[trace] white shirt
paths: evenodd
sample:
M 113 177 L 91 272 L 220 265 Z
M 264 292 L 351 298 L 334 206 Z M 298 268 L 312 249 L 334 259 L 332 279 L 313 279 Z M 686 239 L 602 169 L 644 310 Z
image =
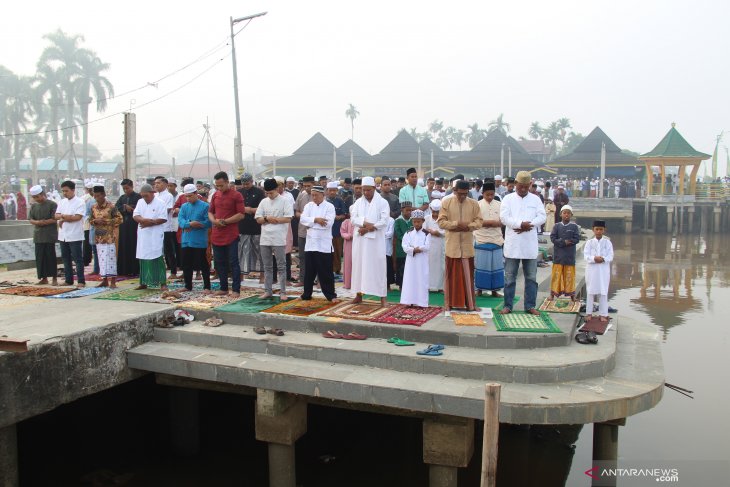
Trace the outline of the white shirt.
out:
M 280 196 L 290 203 L 292 207 L 292 212 L 293 210 L 295 205 L 295 201 L 293 196 L 290 192 L 286 191 L 283 192 L 285 193 L 280 194 Z
M 84 241 L 84 218 L 86 214 L 86 203 L 80 198 L 75 196 L 70 199 L 64 197 L 59 204 L 56 213 L 63 215 L 81 215 L 82 219 L 72 222 L 65 222 L 59 227 L 58 236 L 58 240 L 62 242 Z
M 146 260 L 153 260 L 163 255 L 165 223 L 143 228 L 138 225 L 138 233 L 136 254 L 136 258 Z M 167 209 L 164 202 L 156 196 L 148 205 L 143 198 L 138 201 L 132 216 L 139 216 L 150 219 L 161 219 L 168 220 L 168 216 Z
M 161 200 L 165 206 L 168 213 L 166 219 L 166 223 L 162 224 L 165 232 L 170 232 L 174 231 L 174 226 L 172 216 L 172 211 L 175 203 L 173 195 L 166 189 L 164 191 L 156 193 L 155 198 Z
M 300 224 L 308 227 L 306 237 L 305 252 L 312 252 L 332 253 L 332 229 L 336 214 L 336 210 L 332 204 L 325 200 L 319 205 L 311 201 L 305 205 L 300 218 Z M 324 226 L 314 222 L 314 218 L 324 218 L 328 223 Z
M 525 197 L 520 197 L 517 192 L 506 194 L 501 203 L 500 212 L 500 221 L 506 226 L 505 239 L 503 251 L 506 258 L 521 259 L 536 259 L 538 254 L 538 246 L 537 229 L 546 222 L 546 213 L 542 202 L 538 196 L 528 192 Z M 520 233 L 516 233 L 515 229 L 519 229 L 523 221 L 531 222 L 533 226 L 532 230 Z
M 385 255 L 391 258 L 393 251 L 393 246 L 394 224 L 395 220 L 389 216 L 387 225 L 385 231 L 384 238 L 385 236 Z
M 273 200 L 268 197 L 264 198 L 260 203 L 255 214 L 256 219 L 264 217 L 293 217 L 293 207 L 287 199 L 281 195 L 277 195 Z M 261 230 L 260 245 L 273 246 L 286 246 L 287 234 L 288 230 L 291 226 L 290 223 L 283 224 L 273 223 L 264 223 Z

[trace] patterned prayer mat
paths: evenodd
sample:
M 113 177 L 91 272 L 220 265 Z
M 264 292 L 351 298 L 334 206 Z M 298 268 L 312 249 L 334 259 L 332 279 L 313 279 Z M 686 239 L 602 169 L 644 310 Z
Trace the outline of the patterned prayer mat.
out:
M 349 302 L 343 302 L 327 310 L 318 316 L 334 317 L 346 319 L 370 321 L 380 316 L 388 311 L 389 307 L 383 307 L 379 301 L 365 301 L 356 304 Z
M 278 296 L 266 299 L 261 299 L 260 296 L 263 292 L 262 290 L 258 290 L 258 294 L 250 297 L 216 307 L 215 311 L 223 312 L 244 313 L 258 313 L 272 307 L 272 305 L 278 304 L 280 300 Z
M 184 289 L 185 285 L 185 281 L 168 281 L 167 286 L 172 290 Z M 193 281 L 193 291 L 203 291 L 203 281 Z M 220 282 L 211 281 L 211 290 L 215 291 L 220 290 Z
M 314 298 L 307 301 L 299 299 L 292 299 L 282 302 L 268 309 L 264 310 L 265 313 L 275 313 L 298 316 L 307 316 L 324 311 L 336 305 L 324 299 L 320 299 Z
M 61 299 L 70 298 L 77 298 L 96 294 L 100 294 L 111 290 L 107 287 L 86 287 L 61 294 L 46 296 L 44 297 L 49 298 Z
M 484 321 L 480 315 L 471 313 L 460 313 L 452 312 L 451 315 L 454 321 L 455 325 L 460 326 L 486 326 Z
M 125 289 L 114 292 L 103 294 L 92 299 L 114 300 L 131 301 L 139 301 L 140 299 L 151 295 L 160 293 L 160 289 L 144 289 L 140 290 L 130 289 Z
M 611 319 L 607 322 L 601 322 L 598 316 L 594 316 L 591 320 L 587 320 L 583 319 L 584 323 L 579 329 L 579 331 L 584 332 L 592 331 L 599 335 L 603 335 L 607 331 L 608 327 L 611 323 Z
M 196 309 L 201 310 L 217 308 L 231 303 L 239 301 L 241 297 L 224 296 L 204 295 L 197 298 L 173 303 L 176 307 L 181 308 Z
M 476 296 L 475 303 L 477 307 L 484 308 L 488 307 L 491 308 L 496 309 L 498 305 L 503 304 L 503 298 L 492 297 L 488 292 L 482 296 Z M 436 292 L 429 292 L 429 306 L 438 306 L 443 307 L 445 303 L 444 300 L 444 294 Z M 386 297 L 386 302 L 400 304 L 401 294 L 399 290 L 395 289 L 390 291 L 389 291 Z M 364 299 L 379 301 L 379 298 L 371 295 L 365 295 Z M 520 297 L 515 295 L 514 301 L 515 305 L 519 301 Z
M 569 298 L 556 298 L 552 300 L 545 298 L 544 302 L 540 305 L 539 310 L 542 311 L 560 313 L 579 313 L 581 305 L 579 301 L 573 301 Z
M 494 315 L 494 323 L 498 331 L 515 332 L 552 333 L 563 333 L 552 320 L 548 314 L 540 311 L 540 315 L 534 315 L 529 313 L 518 311 L 512 311 L 511 313 L 504 315 L 498 313 Z
M 33 286 L 17 286 L 8 288 L 0 289 L 0 294 L 37 297 L 43 297 L 66 293 L 70 291 L 70 288 L 37 287 Z
M 103 277 L 99 275 L 85 274 L 85 281 L 94 282 L 99 282 L 103 280 L 104 279 Z M 116 282 L 120 282 L 125 281 L 131 279 L 131 277 L 127 276 L 117 276 L 116 278 Z
M 442 307 L 433 307 L 423 308 L 404 305 L 396 305 L 388 308 L 386 312 L 370 321 L 374 322 L 420 326 L 438 315 L 442 311 Z

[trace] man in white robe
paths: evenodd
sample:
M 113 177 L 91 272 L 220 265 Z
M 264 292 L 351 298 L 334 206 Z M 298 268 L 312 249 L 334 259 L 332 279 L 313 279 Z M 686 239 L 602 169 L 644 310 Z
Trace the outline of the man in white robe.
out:
M 444 244 L 445 230 L 440 228 L 437 221 L 441 207 L 441 202 L 438 198 L 430 202 L 431 215 L 426 216 L 424 227 L 425 232 L 430 234 L 430 245 L 428 254 L 429 280 L 429 284 L 428 288 L 430 291 L 441 292 L 444 288 L 445 262 L 445 248 Z
M 584 254 L 586 265 L 585 275 L 586 287 L 586 320 L 591 320 L 595 298 L 598 294 L 600 322 L 608 322 L 608 292 L 610 280 L 611 264 L 613 257 L 613 250 L 612 243 L 603 234 L 605 230 L 605 221 L 595 220 L 593 226 L 594 238 L 587 241 L 584 250 Z
M 402 239 L 402 248 L 407 255 L 402 286 L 400 303 L 406 305 L 428 307 L 429 303 L 429 249 L 431 241 L 431 235 L 424 231 L 423 225 L 425 218 L 424 212 L 420 210 L 413 210 L 411 218 L 414 228 L 407 232 Z
M 138 224 L 138 231 L 136 256 L 140 263 L 140 284 L 136 289 L 145 289 L 149 286 L 155 287 L 159 286 L 163 290 L 167 290 L 165 262 L 163 256 L 164 252 L 165 226 L 168 216 L 168 208 L 164 201 L 155 197 L 154 191 L 150 185 L 144 184 L 140 190 L 141 198 L 138 202 L 133 213 L 133 218 Z
M 387 288 L 386 263 L 383 259 L 383 243 L 385 238 L 384 233 L 390 213 L 389 203 L 376 192 L 374 178 L 365 176 L 362 180 L 362 196 L 351 206 L 351 220 L 354 227 L 352 258 L 352 277 L 351 288 L 358 293 L 352 303 L 361 303 L 363 294 L 368 294 L 380 297 L 382 306 L 386 305 Z

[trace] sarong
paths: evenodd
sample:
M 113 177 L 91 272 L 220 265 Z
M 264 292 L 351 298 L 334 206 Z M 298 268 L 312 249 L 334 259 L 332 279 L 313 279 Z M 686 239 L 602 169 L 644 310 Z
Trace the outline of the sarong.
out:
M 551 295 L 556 297 L 562 295 L 571 296 L 575 296 L 575 265 L 571 265 L 553 264 L 551 278 Z
M 35 243 L 35 258 L 37 274 L 39 279 L 56 277 L 57 273 L 57 259 L 55 251 L 55 243 Z
M 166 284 L 166 267 L 164 257 L 162 256 L 151 260 L 139 259 L 140 265 L 140 284 L 155 287 L 160 287 Z
M 108 277 L 117 277 L 117 269 L 116 244 L 103 244 L 97 243 L 96 245 L 99 264 L 100 276 L 105 278 Z
M 262 261 L 260 250 L 260 235 L 247 235 L 241 234 L 239 242 L 239 261 L 242 274 L 247 275 L 251 272 L 262 272 L 261 260 Z
M 491 243 L 484 244 L 475 244 L 475 284 L 477 289 L 486 290 L 497 290 L 504 288 L 504 265 L 503 250 L 501 246 Z
M 475 310 L 474 277 L 474 258 L 452 258 L 446 257 L 445 268 L 446 274 L 445 279 L 444 300 L 445 308 L 448 310 L 452 308 L 464 308 L 471 311 Z

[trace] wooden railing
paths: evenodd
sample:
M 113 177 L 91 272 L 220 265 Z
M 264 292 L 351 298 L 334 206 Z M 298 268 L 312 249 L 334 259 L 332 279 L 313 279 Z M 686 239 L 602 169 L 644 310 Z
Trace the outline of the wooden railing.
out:
M 710 201 L 717 201 L 730 199 L 730 185 L 723 183 L 698 183 L 696 189 L 695 196 L 697 200 Z

